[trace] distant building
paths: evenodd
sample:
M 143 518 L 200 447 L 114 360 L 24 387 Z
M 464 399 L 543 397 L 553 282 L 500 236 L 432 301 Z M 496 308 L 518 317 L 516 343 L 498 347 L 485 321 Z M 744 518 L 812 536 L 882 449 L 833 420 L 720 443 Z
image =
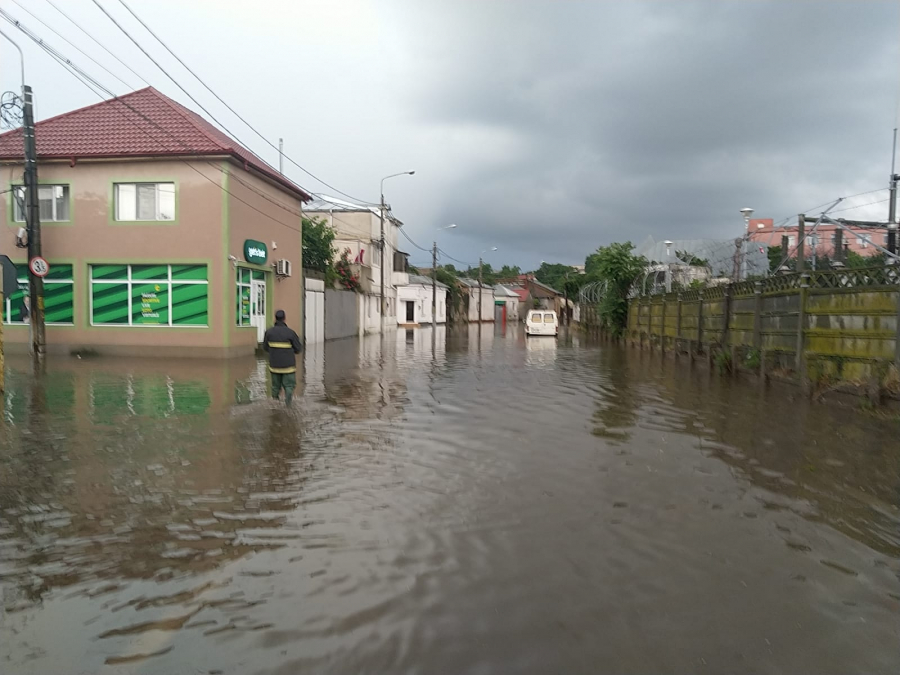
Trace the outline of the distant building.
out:
M 361 334 L 381 332 L 381 291 L 382 257 L 380 249 L 381 221 L 380 208 L 361 205 L 324 195 L 319 195 L 303 209 L 306 217 L 323 219 L 336 233 L 334 244 L 337 257 L 349 249 L 349 258 L 360 278 L 361 298 L 359 325 Z M 398 302 L 397 289 L 408 284 L 408 255 L 398 248 L 399 230 L 403 223 L 386 211 L 384 223 L 385 234 L 384 279 L 385 320 L 389 326 L 398 322 Z
M 519 295 L 511 289 L 503 285 L 497 284 L 494 288 L 494 304 L 503 306 L 504 317 L 507 322 L 515 322 L 519 320 Z
M 466 278 L 459 278 L 458 282 L 463 293 L 464 310 L 463 315 L 465 321 L 473 323 L 478 322 L 491 322 L 495 321 L 494 308 L 494 288 L 484 283 L 480 288 L 477 280 Z M 479 294 L 482 299 L 479 304 Z M 479 315 L 479 306 L 482 308 Z
M 523 319 L 528 309 L 543 309 L 552 310 L 560 314 L 564 305 L 564 298 L 563 294 L 549 286 L 537 280 L 533 274 L 522 274 L 511 280 L 503 280 L 503 285 L 507 286 L 519 295 L 520 301 L 519 314 Z M 523 303 L 530 305 L 523 308 Z
M 773 219 L 760 218 L 749 220 L 749 239 L 755 243 L 771 246 L 782 246 L 782 236 L 787 236 L 791 257 L 796 256 L 798 226 L 796 220 L 789 221 L 785 226 L 775 228 Z M 851 231 L 843 230 L 841 237 L 845 249 L 866 257 L 879 253 L 869 242 L 882 246 L 887 245 L 887 228 L 862 228 L 854 226 L 845 226 Z M 842 229 L 837 226 L 824 222 L 819 224 L 813 233 L 811 223 L 806 224 L 805 256 L 809 257 L 814 253 L 818 256 L 834 257 L 836 232 Z
M 435 291 L 432 279 L 423 275 L 409 274 L 409 281 L 407 285 L 397 287 L 397 294 L 399 309 L 397 316 L 397 323 L 401 325 L 412 325 L 431 324 L 435 323 L 432 313 L 432 304 L 435 299 L 433 295 Z M 444 324 L 447 320 L 447 294 L 450 287 L 440 282 L 436 282 L 436 324 Z

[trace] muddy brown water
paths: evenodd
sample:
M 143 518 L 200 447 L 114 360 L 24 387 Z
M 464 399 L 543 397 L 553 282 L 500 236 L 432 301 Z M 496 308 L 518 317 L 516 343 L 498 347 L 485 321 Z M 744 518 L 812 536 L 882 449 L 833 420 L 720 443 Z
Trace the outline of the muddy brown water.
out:
M 0 673 L 703 673 L 900 673 L 900 424 L 853 408 L 810 404 L 791 390 L 768 390 L 711 376 L 704 369 L 567 335 L 557 341 L 472 327 L 433 339 L 428 329 L 309 348 L 292 413 L 265 399 L 265 365 L 254 359 L 226 362 L 52 358 L 39 384 L 21 360 L 9 359 L 0 438 Z

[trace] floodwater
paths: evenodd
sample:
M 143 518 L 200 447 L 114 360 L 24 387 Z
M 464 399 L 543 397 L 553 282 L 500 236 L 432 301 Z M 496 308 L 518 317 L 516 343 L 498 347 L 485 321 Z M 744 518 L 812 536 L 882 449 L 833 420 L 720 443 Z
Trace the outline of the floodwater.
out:
M 5 674 L 176 673 L 885 673 L 900 673 L 900 424 L 853 408 L 810 404 L 795 393 L 712 377 L 703 368 L 569 336 L 535 339 L 473 326 L 449 335 L 420 331 L 310 347 L 292 413 L 265 399 L 265 366 L 254 359 L 226 362 L 54 358 L 39 386 L 21 361 L 8 360 L 7 390 L 0 424 L 0 672 Z

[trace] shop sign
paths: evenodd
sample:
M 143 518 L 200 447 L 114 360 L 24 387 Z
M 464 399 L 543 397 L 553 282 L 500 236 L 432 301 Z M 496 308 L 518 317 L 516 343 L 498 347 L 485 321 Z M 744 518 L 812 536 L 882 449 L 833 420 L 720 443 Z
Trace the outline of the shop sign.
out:
M 260 265 L 264 265 L 267 261 L 267 248 L 264 243 L 254 240 L 247 239 L 244 243 L 244 257 L 247 262 Z

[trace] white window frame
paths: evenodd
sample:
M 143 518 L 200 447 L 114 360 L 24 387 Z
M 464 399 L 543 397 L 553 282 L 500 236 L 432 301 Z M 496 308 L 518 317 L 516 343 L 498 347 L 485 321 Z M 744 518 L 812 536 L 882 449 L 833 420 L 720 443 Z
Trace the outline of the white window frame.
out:
M 89 318 L 90 326 L 103 327 L 173 328 L 186 329 L 209 328 L 209 293 L 207 287 L 207 324 L 203 325 L 199 324 L 181 325 L 173 324 L 173 315 L 172 306 L 173 296 L 172 285 L 202 285 L 209 286 L 209 280 L 172 280 L 172 264 L 167 264 L 167 279 L 132 279 L 132 266 L 137 265 L 155 264 L 154 263 L 106 263 L 125 265 L 127 269 L 127 280 L 117 279 L 107 279 L 93 280 L 93 272 L 96 264 L 89 264 L 88 294 L 89 302 Z M 168 284 L 168 324 L 133 324 L 133 285 L 156 284 Z M 127 285 L 128 309 L 128 323 L 95 323 L 93 316 L 93 290 L 95 285 Z M 174 263 L 174 265 L 181 265 L 202 264 L 206 266 L 207 272 L 209 278 L 209 266 L 205 263 Z
M 41 215 L 41 223 L 50 223 L 71 222 L 71 214 L 72 210 L 70 186 L 67 184 L 48 184 L 38 184 L 38 199 L 40 203 L 40 190 L 46 188 L 62 188 L 64 191 L 64 198 L 68 207 L 68 217 L 64 219 L 58 218 L 56 197 L 51 197 L 52 211 L 52 216 L 49 220 Z M 22 223 L 26 222 L 24 205 L 25 195 L 25 187 L 21 185 L 13 186 L 13 191 L 11 196 L 13 203 L 13 222 Z
M 252 269 L 243 267 L 238 267 L 236 270 L 236 287 L 240 289 L 248 289 L 252 299 L 252 288 L 253 282 L 252 273 Z M 240 323 L 242 316 L 239 312 L 236 321 L 236 327 L 255 327 L 252 323 L 252 314 L 247 324 Z M 242 271 L 247 270 L 250 274 L 250 281 L 246 283 L 241 281 Z
M 174 222 L 177 218 L 177 190 L 174 182 L 170 181 L 161 181 L 157 182 L 123 182 L 114 184 L 114 220 L 117 222 Z M 154 186 L 155 212 L 155 217 L 148 219 L 139 217 L 138 209 L 139 207 L 138 194 L 140 186 Z M 134 188 L 134 210 L 135 218 L 120 218 L 120 187 L 130 187 Z M 160 186 L 163 185 L 171 186 L 173 199 L 172 212 L 172 218 L 162 218 L 160 215 Z

